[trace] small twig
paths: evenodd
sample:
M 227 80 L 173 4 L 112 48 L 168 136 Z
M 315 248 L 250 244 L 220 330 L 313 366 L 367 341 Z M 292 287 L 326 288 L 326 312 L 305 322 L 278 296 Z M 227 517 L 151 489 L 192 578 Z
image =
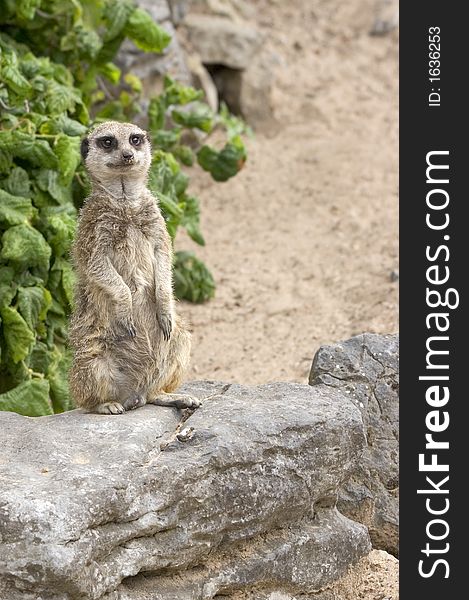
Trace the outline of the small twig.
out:
M 50 19 L 51 20 L 55 19 L 55 16 L 49 14 L 39 9 L 36 9 L 36 14 L 46 19 Z
M 13 110 L 12 107 L 8 106 L 0 97 L 0 105 L 4 110 L 11 111 Z
M 75 175 L 78 181 L 82 187 L 86 187 L 86 184 L 81 177 L 81 175 L 77 172 L 75 172 Z
M 112 101 L 114 98 L 107 88 L 103 81 L 102 77 L 98 76 L 97 79 L 98 85 L 104 93 L 107 98 L 108 99 Z

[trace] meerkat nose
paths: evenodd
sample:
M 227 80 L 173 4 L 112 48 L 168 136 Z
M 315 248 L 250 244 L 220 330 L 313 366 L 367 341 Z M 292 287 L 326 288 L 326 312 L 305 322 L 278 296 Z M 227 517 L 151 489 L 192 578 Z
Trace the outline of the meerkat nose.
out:
M 129 150 L 123 150 L 122 153 L 122 158 L 126 161 L 131 161 L 133 158 L 133 153 Z

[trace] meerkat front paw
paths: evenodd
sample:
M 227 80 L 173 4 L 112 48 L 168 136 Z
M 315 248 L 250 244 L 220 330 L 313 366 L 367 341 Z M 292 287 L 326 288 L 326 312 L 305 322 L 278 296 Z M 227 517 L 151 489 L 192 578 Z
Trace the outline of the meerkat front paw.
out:
M 125 411 L 124 407 L 120 403 L 116 402 L 107 402 L 96 407 L 95 412 L 99 414 L 113 414 L 111 415 L 123 414 Z
M 168 341 L 170 338 L 172 330 L 172 319 L 171 315 L 165 314 L 158 314 L 158 321 L 164 337 L 165 341 Z
M 124 319 L 120 319 L 118 322 L 119 328 L 125 332 L 126 337 L 133 338 L 137 337 L 136 336 L 136 329 L 132 319 L 130 318 L 126 318 Z

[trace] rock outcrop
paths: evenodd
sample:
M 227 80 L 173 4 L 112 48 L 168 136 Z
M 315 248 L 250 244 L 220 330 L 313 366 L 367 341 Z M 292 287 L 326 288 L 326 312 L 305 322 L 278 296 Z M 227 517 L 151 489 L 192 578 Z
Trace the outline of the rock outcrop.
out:
M 171 36 L 171 42 L 161 55 L 141 52 L 130 40 L 124 41 L 115 60 L 124 73 L 131 73 L 139 77 L 143 83 L 142 107 L 145 114 L 149 98 L 161 92 L 165 73 L 185 85 L 193 85 L 203 90 L 210 108 L 217 112 L 220 100 L 226 101 L 233 112 L 242 115 L 253 127 L 266 128 L 273 122 L 272 94 L 279 57 L 266 48 L 265 37 L 249 18 L 253 9 L 246 3 L 215 0 L 188 1 L 184 0 L 136 0 L 139 5 L 150 13 L 154 20 L 162 26 Z
M 272 102 L 273 86 L 275 79 L 275 72 L 279 62 L 279 57 L 270 51 L 265 43 L 265 36 L 251 21 L 244 18 L 243 12 L 236 3 L 226 2 L 220 6 L 215 3 L 195 3 L 181 24 L 188 52 L 195 52 L 205 66 L 209 69 L 219 93 L 220 98 L 226 102 L 232 111 L 243 116 L 251 126 L 258 128 L 267 128 L 274 119 Z
M 121 416 L 91 415 L 78 410 L 50 417 L 32 418 L 0 412 L 0 596 L 1 600 L 142 599 L 164 600 L 208 599 L 258 587 L 293 594 L 315 594 L 331 585 L 371 549 L 366 528 L 341 515 L 335 507 L 337 492 L 351 473 L 355 472 L 365 445 L 361 411 L 343 398 L 343 392 L 326 385 L 313 386 L 282 383 L 251 387 L 210 382 L 189 383 L 185 390 L 205 401 L 194 414 L 150 405 Z
M 167 0 L 138 0 L 139 6 L 149 12 L 153 19 L 171 35 L 171 42 L 161 55 L 153 53 L 145 53 L 139 49 L 130 41 L 126 40 L 122 45 L 117 56 L 117 62 L 120 68 L 126 73 L 130 72 L 140 78 L 143 84 L 143 93 L 146 100 L 153 95 L 161 92 L 163 77 L 166 74 L 186 85 L 192 84 L 191 74 L 187 65 L 187 59 L 176 32 L 172 18 L 173 13 Z M 175 5 L 174 10 L 178 10 Z
M 398 505 L 399 483 L 398 475 L 399 453 L 399 413 L 398 409 L 399 395 L 399 335 L 363 334 L 337 344 L 321 347 L 314 358 L 309 381 L 317 388 L 338 389 L 361 411 L 367 441 L 367 447 L 362 459 L 356 465 L 351 477 L 342 488 L 339 497 L 338 508 L 344 514 L 368 527 L 374 547 L 398 556 Z
M 245 23 L 240 23 L 226 18 L 207 15 L 189 14 L 184 21 L 184 25 L 192 45 L 205 64 L 219 64 L 234 69 L 246 69 L 262 43 L 262 37 L 257 29 Z

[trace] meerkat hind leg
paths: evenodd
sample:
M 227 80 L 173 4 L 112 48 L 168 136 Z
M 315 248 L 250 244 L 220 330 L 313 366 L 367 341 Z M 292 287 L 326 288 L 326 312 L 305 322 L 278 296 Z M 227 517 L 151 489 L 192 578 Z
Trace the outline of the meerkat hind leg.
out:
M 127 411 L 133 410 L 145 405 L 146 403 L 144 396 L 138 393 L 130 395 L 123 403 L 123 408 Z
M 109 414 L 114 415 L 121 414 L 125 412 L 125 408 L 118 402 L 107 402 L 96 406 L 92 412 L 99 414 Z
M 184 394 L 178 394 L 162 392 L 159 392 L 156 396 L 147 400 L 147 404 L 152 404 L 160 406 L 173 407 L 180 409 L 189 408 L 195 409 L 201 406 L 201 401 L 191 396 Z

